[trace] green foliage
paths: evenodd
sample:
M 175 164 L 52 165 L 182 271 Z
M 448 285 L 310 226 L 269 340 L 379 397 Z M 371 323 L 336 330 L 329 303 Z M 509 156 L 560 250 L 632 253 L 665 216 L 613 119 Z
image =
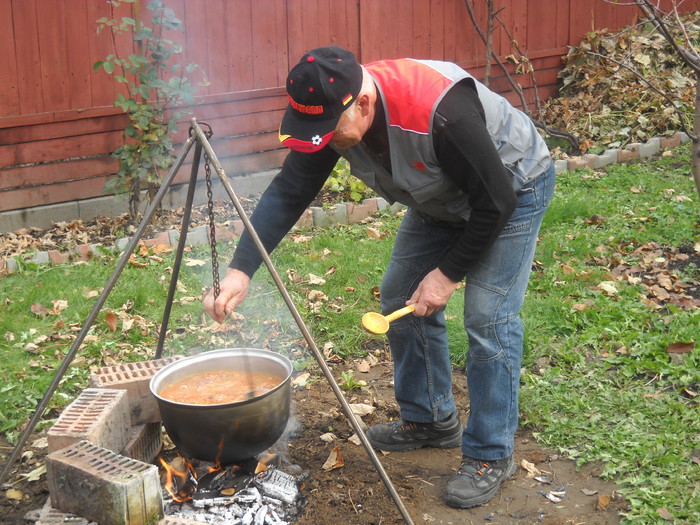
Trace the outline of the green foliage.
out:
M 374 192 L 363 182 L 359 179 L 351 175 L 349 164 L 346 160 L 341 158 L 338 162 L 324 185 L 324 188 L 342 195 L 354 202 L 358 203 Z
M 163 37 L 163 32 L 172 30 L 183 31 L 183 25 L 172 9 L 165 7 L 161 0 L 152 0 L 147 8 L 152 14 L 152 26 L 145 24 L 142 20 L 129 17 L 118 19 L 104 17 L 97 20 L 99 31 L 107 29 L 114 34 L 131 33 L 136 47 L 135 52 L 127 57 L 112 54 L 94 64 L 95 71 L 101 69 L 127 88 L 127 95 L 120 93 L 114 103 L 127 114 L 129 120 L 123 135 L 124 142 L 112 155 L 120 160 L 117 175 L 106 183 L 104 191 L 120 194 L 129 193 L 129 209 L 132 220 L 136 219 L 142 190 L 148 190 L 150 197 L 154 194 L 162 178 L 162 173 L 169 168 L 174 160 L 172 134 L 177 128 L 177 123 L 183 112 L 178 106 L 192 103 L 195 89 L 188 76 L 198 67 L 192 63 L 184 67 L 173 58 L 182 53 L 182 48 L 173 41 Z M 137 13 L 139 0 L 112 0 L 111 4 L 129 3 L 134 4 Z
M 338 384 L 348 392 L 355 390 L 367 390 L 367 385 L 366 381 L 356 379 L 352 370 L 346 370 L 341 372 L 341 379 Z

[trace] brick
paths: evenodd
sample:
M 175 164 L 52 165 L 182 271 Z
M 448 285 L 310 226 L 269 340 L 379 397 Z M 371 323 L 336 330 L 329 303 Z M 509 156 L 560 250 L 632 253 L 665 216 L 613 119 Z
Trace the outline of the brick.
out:
M 571 171 L 578 169 L 583 168 L 589 167 L 586 161 L 581 158 L 583 157 L 575 157 L 568 159 L 568 170 Z
M 243 233 L 245 229 L 245 225 L 241 219 L 237 219 L 233 221 L 232 227 L 236 235 L 239 236 Z
M 555 169 L 555 173 L 558 174 L 568 171 L 568 161 L 564 159 L 559 159 L 554 161 Z
M 7 273 L 13 273 L 18 271 L 18 266 L 19 266 L 17 262 L 14 258 L 7 258 L 5 259 L 6 269 Z
M 228 241 L 235 240 L 238 236 L 233 225 L 230 227 L 215 225 L 215 233 L 217 241 Z
M 603 153 L 599 155 L 599 160 L 598 167 L 604 167 L 613 164 L 617 162 L 618 154 L 616 149 L 606 149 Z
M 55 264 L 64 264 L 68 262 L 70 258 L 70 255 L 66 253 L 62 253 L 57 250 L 48 250 L 48 255 L 51 262 Z
M 159 422 L 132 426 L 130 430 L 129 440 L 120 453 L 124 456 L 147 463 L 152 463 L 158 455 L 162 447 L 162 424 Z
M 380 212 L 388 208 L 389 206 L 388 202 L 383 198 L 381 197 L 375 197 L 377 198 L 372 198 L 365 201 L 364 202 L 372 201 L 376 201 L 377 208 Z
M 161 422 L 160 414 L 156 398 L 150 392 L 149 383 L 154 374 L 166 365 L 183 357 L 181 356 L 172 356 L 167 358 L 142 362 L 128 363 L 100 368 L 91 374 L 89 386 L 97 388 L 122 389 L 127 391 L 130 415 L 131 425 Z
M 56 451 L 81 441 L 86 440 L 96 445 L 115 452 L 122 450 L 128 440 L 130 427 L 129 406 L 128 399 L 125 391 L 93 388 L 89 388 L 82 391 L 80 395 L 63 411 L 57 421 L 50 429 L 47 436 L 49 452 Z
M 347 205 L 347 215 L 349 223 L 359 223 L 366 218 L 377 211 L 378 211 L 378 207 L 376 201 L 367 201 L 363 204 L 349 203 Z
M 328 211 L 328 216 L 330 221 L 335 224 L 348 224 L 348 205 L 344 203 L 333 205 Z
M 118 454 L 85 441 L 82 441 L 74 445 L 49 454 L 46 461 L 47 479 L 52 507 L 96 521 L 103 525 L 140 525 L 153 522 L 163 517 L 163 499 L 157 467 Z
M 673 136 L 669 137 L 660 137 L 660 144 L 662 149 L 672 149 L 678 147 L 681 143 L 681 137 L 677 132 Z
M 154 238 L 146 239 L 142 241 L 145 246 L 149 248 L 159 245 L 170 245 L 170 241 L 169 236 L 167 231 L 159 232 Z
M 45 251 L 40 251 L 33 255 L 27 262 L 38 264 L 45 264 L 50 262 L 49 254 Z
M 295 226 L 298 228 L 308 228 L 314 226 L 314 220 L 313 213 L 310 209 L 304 210 L 304 212 L 296 223 Z
M 95 525 L 95 523 L 91 522 L 87 519 L 56 509 L 51 506 L 51 502 L 49 498 L 42 509 L 40 509 L 38 518 L 34 523 L 37 525 L 64 525 L 68 524 L 73 525 Z
M 639 152 L 637 147 L 632 149 L 624 149 L 617 150 L 618 155 L 617 162 L 619 163 L 626 162 L 639 159 Z
M 75 251 L 77 254 L 79 260 L 84 261 L 90 260 L 93 255 L 93 248 L 88 244 L 83 244 L 75 247 Z

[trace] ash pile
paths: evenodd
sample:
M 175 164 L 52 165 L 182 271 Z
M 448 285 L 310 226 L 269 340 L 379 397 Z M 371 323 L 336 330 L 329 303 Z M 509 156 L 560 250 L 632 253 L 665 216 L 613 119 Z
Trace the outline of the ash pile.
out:
M 274 466 L 268 466 L 266 470 L 252 474 L 243 469 L 236 467 L 210 472 L 197 479 L 191 478 L 186 481 L 192 488 L 190 496 L 183 501 L 182 491 L 174 494 L 164 487 L 164 515 L 192 520 L 203 523 L 234 525 L 280 525 L 292 523 L 300 514 L 306 501 L 300 489 L 308 474 L 293 475 L 282 471 Z

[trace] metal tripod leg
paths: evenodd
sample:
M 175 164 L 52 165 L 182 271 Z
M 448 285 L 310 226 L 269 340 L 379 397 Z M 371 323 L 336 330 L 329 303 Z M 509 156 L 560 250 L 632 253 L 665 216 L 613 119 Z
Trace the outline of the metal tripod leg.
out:
M 187 196 L 182 219 L 179 241 L 172 269 L 172 272 L 168 294 L 166 301 L 156 349 L 155 358 L 157 359 L 161 358 L 165 339 L 167 334 L 167 330 L 178 279 L 188 232 L 199 166 L 201 157 L 202 147 L 201 143 L 198 141 L 195 148 Z
M 14 463 L 22 451 L 29 437 L 43 414 L 46 407 L 84 340 L 126 265 L 130 257 L 144 233 L 183 162 L 196 139 L 194 135 L 190 135 L 183 147 L 181 154 L 176 160 L 155 196 L 145 212 L 142 221 L 122 254 L 114 271 L 111 275 L 71 347 L 56 371 L 53 379 L 20 437 L 18 442 L 0 474 L 0 485 L 6 480 Z

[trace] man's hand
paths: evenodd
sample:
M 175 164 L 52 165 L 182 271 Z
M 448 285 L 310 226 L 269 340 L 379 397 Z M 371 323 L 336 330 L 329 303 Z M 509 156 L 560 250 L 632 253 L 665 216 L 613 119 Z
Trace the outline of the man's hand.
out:
M 244 273 L 239 270 L 229 268 L 225 277 L 220 283 L 220 293 L 215 301 L 213 288 L 208 292 L 203 301 L 203 305 L 205 310 L 211 318 L 220 323 L 222 323 L 226 316 L 233 312 L 236 307 L 247 297 L 250 283 L 250 278 Z
M 428 316 L 437 311 L 445 307 L 454 291 L 460 286 L 460 282 L 454 282 L 444 275 L 439 269 L 435 269 L 426 275 L 413 294 L 407 304 L 415 304 L 416 308 L 414 314 L 417 316 Z

